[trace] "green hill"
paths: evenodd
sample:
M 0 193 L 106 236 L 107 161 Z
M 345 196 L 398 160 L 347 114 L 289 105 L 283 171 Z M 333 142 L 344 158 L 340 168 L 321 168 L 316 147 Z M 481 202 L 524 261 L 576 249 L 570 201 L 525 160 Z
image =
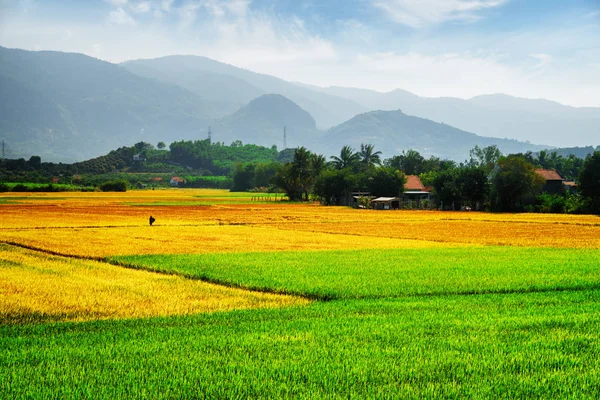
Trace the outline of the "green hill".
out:
M 179 87 L 135 75 L 116 65 L 79 54 L 45 51 L 35 52 L 4 48 L 0 47 L 0 136 L 11 149 L 12 157 L 27 157 L 33 153 L 55 161 L 66 161 L 86 159 L 104 153 L 113 148 L 142 140 L 150 142 L 169 139 L 196 138 L 198 130 L 205 127 L 209 118 L 213 113 L 211 105 L 192 93 Z

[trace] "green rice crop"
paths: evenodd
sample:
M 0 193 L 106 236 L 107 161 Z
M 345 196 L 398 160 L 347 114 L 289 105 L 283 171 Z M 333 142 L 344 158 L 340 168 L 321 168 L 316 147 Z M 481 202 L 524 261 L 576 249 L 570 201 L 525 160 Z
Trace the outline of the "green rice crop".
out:
M 206 314 L 196 316 L 135 320 L 12 326 L 0 326 L 0 392 L 3 398 L 286 398 L 494 398 L 597 399 L 600 395 L 600 290 L 520 294 L 414 297 L 390 299 L 333 301 L 297 308 Z
M 457 248 L 290 252 L 248 253 L 192 255 L 113 256 L 109 261 L 135 267 L 170 273 L 251 289 L 303 295 L 317 299 L 366 298 L 378 298 L 411 295 L 426 295 L 502 293 L 600 288 L 600 250 L 527 248 L 507 247 L 463 247 Z

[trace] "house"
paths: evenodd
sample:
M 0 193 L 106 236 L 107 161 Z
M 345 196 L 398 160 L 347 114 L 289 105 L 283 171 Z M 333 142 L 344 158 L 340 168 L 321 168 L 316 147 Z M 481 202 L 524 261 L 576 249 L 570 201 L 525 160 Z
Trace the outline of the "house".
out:
M 542 188 L 542 193 L 555 194 L 563 193 L 565 189 L 563 185 L 564 178 L 555 170 L 541 169 L 536 169 L 535 172 L 545 180 L 545 184 Z
M 577 191 L 577 184 L 573 181 L 563 181 L 563 186 L 564 190 L 570 194 L 575 194 Z
M 420 179 L 417 175 L 407 175 L 406 178 L 407 180 L 404 187 L 403 199 L 407 201 L 416 201 L 418 205 L 422 200 L 431 200 L 431 189 L 425 187 L 422 183 Z
M 185 180 L 179 177 L 176 176 L 171 178 L 170 183 L 172 187 L 177 187 L 181 185 L 179 184 L 185 183 Z
M 382 210 L 399 209 L 402 199 L 398 197 L 379 197 L 371 200 L 371 205 L 373 209 Z
M 133 161 L 136 162 L 141 162 L 145 161 L 145 157 L 140 153 L 133 155 Z

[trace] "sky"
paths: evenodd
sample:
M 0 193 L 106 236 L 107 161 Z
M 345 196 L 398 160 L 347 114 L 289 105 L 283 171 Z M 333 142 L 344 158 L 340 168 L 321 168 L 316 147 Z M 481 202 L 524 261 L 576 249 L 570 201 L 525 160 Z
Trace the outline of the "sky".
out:
M 0 46 L 33 50 L 55 50 L 81 53 L 115 63 L 129 60 L 179 54 L 200 55 L 258 72 L 273 75 L 286 80 L 321 86 L 359 87 L 385 92 L 400 88 L 421 96 L 470 98 L 482 94 L 501 93 L 528 98 L 543 98 L 574 106 L 600 106 L 600 0 L 255 0 L 0 0 Z

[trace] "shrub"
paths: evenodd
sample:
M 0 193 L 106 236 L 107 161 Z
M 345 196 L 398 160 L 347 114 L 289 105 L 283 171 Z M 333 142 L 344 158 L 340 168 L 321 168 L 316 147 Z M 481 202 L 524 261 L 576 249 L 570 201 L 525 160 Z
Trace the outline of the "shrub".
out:
M 110 180 L 112 181 L 107 181 L 99 185 L 99 189 L 104 192 L 126 192 L 127 190 L 127 181 L 123 180 Z
M 535 207 L 536 211 L 544 213 L 563 213 L 565 210 L 565 196 L 558 194 L 551 195 L 551 194 L 544 193 L 536 197 Z

